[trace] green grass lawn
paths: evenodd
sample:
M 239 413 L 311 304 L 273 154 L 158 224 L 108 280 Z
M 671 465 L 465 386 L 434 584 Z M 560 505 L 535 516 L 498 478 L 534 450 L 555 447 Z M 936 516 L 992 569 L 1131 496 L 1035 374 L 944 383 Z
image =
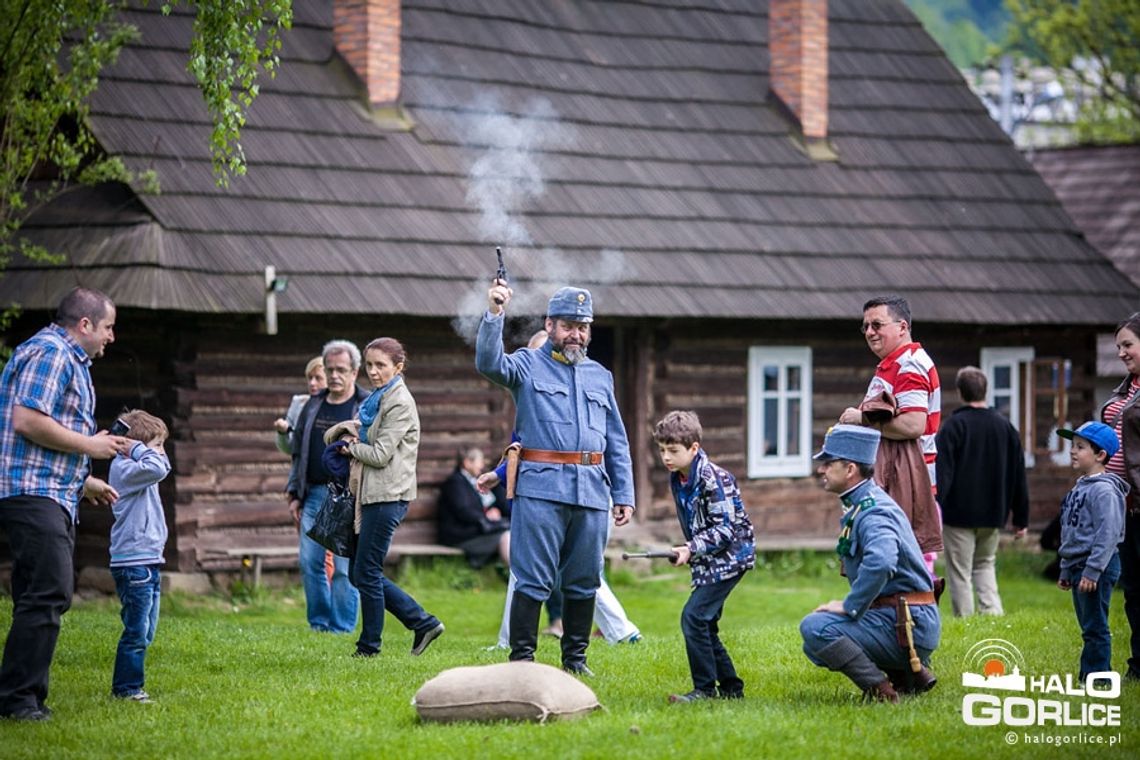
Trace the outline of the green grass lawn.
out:
M 300 589 L 265 593 L 244 601 L 173 594 L 164 597 L 159 631 L 147 662 L 147 688 L 157 702 L 147 705 L 119 702 L 109 696 L 112 661 L 120 629 L 117 598 L 79 600 L 65 618 L 52 673 L 53 721 L 40 725 L 0 721 L 0 758 L 129 757 L 381 757 L 385 758 L 642 757 L 897 757 L 901 758 L 1138 756 L 1140 687 L 1127 683 L 1120 698 L 1121 728 L 1035 727 L 1016 729 L 1018 745 L 1007 746 L 1005 726 L 968 727 L 963 724 L 961 675 L 969 646 L 985 638 L 1005 638 L 1021 648 L 1029 674 L 1067 673 L 1077 669 L 1080 639 L 1069 596 L 1039 576 L 1042 555 L 1002 553 L 999 582 L 1008 615 L 1001 618 L 952 619 L 946 598 L 943 642 L 932 664 L 941 681 L 932 693 L 895 705 L 862 705 L 854 686 L 842 676 L 812 666 L 801 653 L 797 621 L 817 603 L 842 596 L 846 587 L 829 555 L 791 553 L 767 556 L 729 598 L 721 633 L 746 683 L 746 700 L 670 706 L 667 694 L 691 689 L 678 618 L 688 593 L 687 572 L 656 563 L 646 576 L 617 571 L 610 580 L 646 640 L 637 645 L 590 645 L 591 685 L 607 709 L 579 721 L 547 724 L 420 724 L 409 700 L 425 681 L 448 667 L 503 661 L 505 653 L 483 651 L 496 638 L 504 585 L 489 571 L 477 575 L 453 562 L 413 568 L 402 579 L 407 589 L 447 624 L 447 632 L 419 659 L 408 655 L 412 637 L 389 616 L 382 656 L 369 660 L 350 659 L 355 637 L 311 633 L 306 627 Z M 1113 605 L 1114 667 L 1124 671 L 1126 629 L 1118 593 Z M 543 638 L 539 661 L 557 665 L 557 641 Z M 1026 744 L 1025 735 L 1071 741 L 1066 747 Z M 0 629 L 7 631 L 12 604 L 0 599 Z M 1116 736 L 1114 748 L 1087 742 Z

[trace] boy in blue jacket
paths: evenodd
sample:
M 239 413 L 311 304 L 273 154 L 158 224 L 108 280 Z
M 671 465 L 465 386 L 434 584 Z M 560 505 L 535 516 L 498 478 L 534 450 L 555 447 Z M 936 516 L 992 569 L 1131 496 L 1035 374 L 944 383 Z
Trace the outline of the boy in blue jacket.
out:
M 171 466 L 163 447 L 169 430 L 162 420 L 141 410 L 132 410 L 119 418 L 131 428 L 125 435 L 137 441 L 126 455 L 120 454 L 111 462 L 109 482 L 120 496 L 113 506 L 114 521 L 110 540 L 111 571 L 122 606 L 121 616 L 124 629 L 118 644 L 112 683 L 113 697 L 149 704 L 150 698 L 144 688 L 144 661 L 147 649 L 154 640 L 160 605 L 160 567 L 164 562 L 163 552 L 168 533 L 158 485 L 170 472 Z
M 693 590 L 683 610 L 681 620 L 693 685 L 691 692 L 670 695 L 670 702 L 683 703 L 712 698 L 742 698 L 744 685 L 735 670 L 732 660 L 720 639 L 718 623 L 727 597 L 755 562 L 755 543 L 753 527 L 748 517 L 734 475 L 711 462 L 701 446 L 702 429 L 698 416 L 692 411 L 671 411 L 655 425 L 653 435 L 664 465 L 670 472 L 670 483 L 678 517 L 686 542 L 672 548 L 674 565 L 690 564 Z
M 1119 441 L 1114 429 L 1102 423 L 1090 420 L 1075 430 L 1058 430 L 1058 436 L 1072 440 L 1070 455 L 1073 468 L 1080 473 L 1077 483 L 1062 502 L 1059 588 L 1072 591 L 1075 611 L 1084 643 L 1080 660 L 1080 678 L 1082 683 L 1090 673 L 1111 671 L 1111 635 L 1108 623 L 1109 606 L 1113 587 L 1120 578 L 1121 568 L 1117 546 L 1124 538 L 1125 497 L 1131 487 L 1122 478 L 1105 470 L 1106 463 L 1119 450 Z

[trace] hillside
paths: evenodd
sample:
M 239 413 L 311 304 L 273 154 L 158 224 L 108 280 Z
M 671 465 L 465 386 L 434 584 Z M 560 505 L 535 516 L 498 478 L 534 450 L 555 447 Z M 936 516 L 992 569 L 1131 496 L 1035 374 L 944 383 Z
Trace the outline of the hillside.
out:
M 954 63 L 962 68 L 978 64 L 985 60 L 991 47 L 1001 42 L 1004 37 L 1009 15 L 1002 0 L 905 0 L 908 7 L 918 16 L 927 32 L 940 44 Z

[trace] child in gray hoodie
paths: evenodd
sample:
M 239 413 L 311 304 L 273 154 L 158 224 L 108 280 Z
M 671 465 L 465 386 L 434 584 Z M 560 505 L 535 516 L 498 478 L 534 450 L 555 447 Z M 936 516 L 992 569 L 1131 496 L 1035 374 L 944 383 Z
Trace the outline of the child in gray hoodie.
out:
M 1115 430 L 1101 422 L 1088 421 L 1075 430 L 1058 430 L 1058 436 L 1072 440 L 1071 455 L 1072 466 L 1082 475 L 1062 503 L 1059 588 L 1072 591 L 1076 614 L 1084 642 L 1080 663 L 1080 678 L 1082 683 L 1089 674 L 1111 671 L 1111 636 L 1108 624 L 1109 606 L 1113 587 L 1119 579 L 1121 570 L 1117 547 L 1124 537 L 1125 497 L 1131 486 L 1117 475 L 1105 471 L 1105 463 L 1120 449 Z
M 142 703 L 151 701 L 144 688 L 144 661 L 147 649 L 154 639 L 160 607 L 160 567 L 164 562 L 163 552 L 168 532 L 158 485 L 170 472 L 171 466 L 163 447 L 169 431 L 161 419 L 140 410 L 131 410 L 119 418 L 130 427 L 125 436 L 136 440 L 128 455 L 118 454 L 110 465 L 109 483 L 120 495 L 113 506 L 114 523 L 111 530 L 110 567 L 122 605 L 123 632 L 118 644 L 112 683 L 112 696 Z

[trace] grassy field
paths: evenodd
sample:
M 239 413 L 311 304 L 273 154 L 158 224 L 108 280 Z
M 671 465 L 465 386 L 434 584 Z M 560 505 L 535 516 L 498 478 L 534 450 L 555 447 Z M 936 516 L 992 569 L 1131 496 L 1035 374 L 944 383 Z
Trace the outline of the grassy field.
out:
M 370 660 L 350 659 L 354 638 L 308 632 L 300 589 L 224 598 L 166 595 L 156 642 L 148 655 L 147 688 L 157 702 L 147 705 L 119 702 L 109 696 L 110 672 L 120 626 L 115 598 L 80 599 L 65 617 L 52 675 L 53 721 L 40 725 L 0 721 L 0 758 L 380 757 L 391 758 L 861 757 L 898 758 L 1138 756 L 1140 686 L 1127 683 L 1120 698 L 1121 728 L 965 726 L 961 716 L 966 651 L 979 640 L 1003 637 L 1021 649 L 1029 674 L 1069 673 L 1078 667 L 1079 635 L 1069 596 L 1039 576 L 1044 556 L 1003 552 L 999 582 L 1008 613 L 1004 618 L 945 619 L 943 641 L 932 662 L 941 683 L 930 693 L 897 706 L 864 704 L 845 677 L 811 666 L 800 652 L 797 622 L 814 604 L 841 596 L 845 587 L 828 555 L 792 553 L 766 556 L 729 599 L 721 632 L 747 684 L 746 700 L 670 706 L 666 695 L 691 688 L 677 618 L 687 595 L 687 572 L 656 563 L 646 576 L 619 570 L 610 580 L 646 639 L 638 645 L 592 644 L 589 662 L 598 675 L 589 682 L 607 709 L 580 721 L 548 724 L 420 724 L 409 700 L 422 683 L 448 667 L 503 661 L 504 653 L 483 651 L 495 639 L 504 585 L 489 571 L 478 575 L 453 562 L 411 569 L 401 580 L 427 608 L 445 620 L 447 631 L 420 659 L 408 655 L 412 636 L 389 618 L 383 655 Z M 1124 671 L 1126 626 L 1118 593 L 1113 607 L 1114 668 Z M 540 646 L 539 661 L 557 665 L 557 641 L 545 637 Z M 12 605 L 0 599 L 0 628 L 7 631 Z M 1078 714 L 1083 698 L 1050 696 L 1072 702 Z M 1064 748 L 1041 743 L 1065 740 Z M 1018 743 L 1006 744 L 1011 730 Z

